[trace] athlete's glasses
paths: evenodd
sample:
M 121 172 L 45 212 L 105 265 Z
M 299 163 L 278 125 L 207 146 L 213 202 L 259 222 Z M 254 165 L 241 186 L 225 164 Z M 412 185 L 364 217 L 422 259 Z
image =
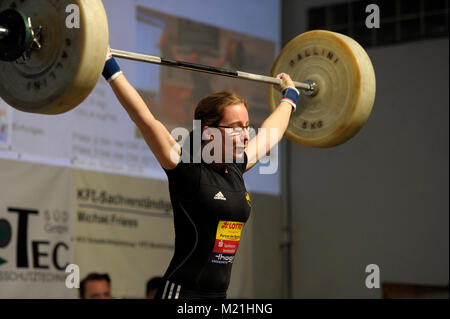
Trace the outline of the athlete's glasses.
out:
M 224 128 L 228 134 L 235 136 L 244 134 L 245 130 L 248 134 L 253 128 L 254 127 L 250 125 L 244 126 L 228 126 L 218 125 L 214 127 L 220 128 Z

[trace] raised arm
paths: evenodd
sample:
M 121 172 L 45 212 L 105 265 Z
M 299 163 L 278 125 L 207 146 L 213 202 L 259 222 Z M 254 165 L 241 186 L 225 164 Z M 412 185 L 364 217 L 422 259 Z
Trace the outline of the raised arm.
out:
M 181 151 L 180 147 L 163 124 L 155 118 L 139 94 L 129 82 L 120 70 L 115 60 L 109 54 L 103 74 L 108 81 L 116 96 L 121 104 L 128 113 L 130 117 L 137 126 L 149 147 L 162 167 L 166 169 L 172 169 L 177 166 L 180 156 Z
M 276 77 L 282 79 L 282 83 L 280 89 L 285 92 L 284 97 L 273 113 L 263 122 L 261 128 L 264 130 L 260 130 L 254 138 L 250 140 L 246 151 L 247 153 L 248 161 L 246 171 L 250 169 L 276 145 L 277 145 L 282 138 L 288 126 L 291 113 L 295 110 L 296 105 L 299 93 L 288 74 L 282 73 Z

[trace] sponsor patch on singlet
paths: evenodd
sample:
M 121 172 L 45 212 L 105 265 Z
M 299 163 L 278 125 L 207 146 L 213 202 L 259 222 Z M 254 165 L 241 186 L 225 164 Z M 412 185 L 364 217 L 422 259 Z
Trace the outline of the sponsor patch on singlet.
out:
M 229 264 L 233 263 L 235 254 L 237 250 L 241 236 L 242 229 L 245 223 L 241 222 L 227 221 L 219 221 L 219 222 L 216 234 L 216 239 L 214 249 L 211 258 L 211 263 L 222 264 Z

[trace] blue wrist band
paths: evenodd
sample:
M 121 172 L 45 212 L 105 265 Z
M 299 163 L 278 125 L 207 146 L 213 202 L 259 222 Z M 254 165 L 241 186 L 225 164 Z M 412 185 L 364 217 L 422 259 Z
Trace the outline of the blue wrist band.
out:
M 289 99 L 296 104 L 297 104 L 299 98 L 299 94 L 298 91 L 292 88 L 287 88 L 281 93 L 283 93 L 283 97 Z
M 293 107 L 294 111 L 296 110 L 296 106 L 299 98 L 299 93 L 296 89 L 292 88 L 289 87 L 282 91 L 283 97 L 282 102 L 283 100 L 289 103 Z
M 112 80 L 120 74 L 121 72 L 120 68 L 116 60 L 112 57 L 105 62 L 104 70 L 103 70 L 102 74 L 107 81 L 111 81 Z

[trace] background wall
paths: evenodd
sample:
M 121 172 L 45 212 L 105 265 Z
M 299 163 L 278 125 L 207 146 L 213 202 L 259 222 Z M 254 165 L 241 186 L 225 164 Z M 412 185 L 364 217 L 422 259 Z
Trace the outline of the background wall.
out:
M 358 135 L 343 145 L 329 149 L 312 149 L 289 144 L 290 150 L 289 164 L 291 194 L 290 203 L 294 228 L 292 260 L 293 270 L 293 298 L 381 298 L 381 289 L 369 289 L 365 287 L 366 265 L 376 264 L 380 267 L 381 281 L 386 282 L 448 286 L 449 250 L 449 222 L 448 117 L 449 41 L 444 38 L 367 49 L 374 66 L 377 80 L 376 100 L 370 118 Z M 296 1 L 284 0 L 283 5 L 283 44 L 298 34 L 307 31 L 307 8 L 341 2 L 343 1 Z M 383 6 L 379 12 L 383 16 Z

